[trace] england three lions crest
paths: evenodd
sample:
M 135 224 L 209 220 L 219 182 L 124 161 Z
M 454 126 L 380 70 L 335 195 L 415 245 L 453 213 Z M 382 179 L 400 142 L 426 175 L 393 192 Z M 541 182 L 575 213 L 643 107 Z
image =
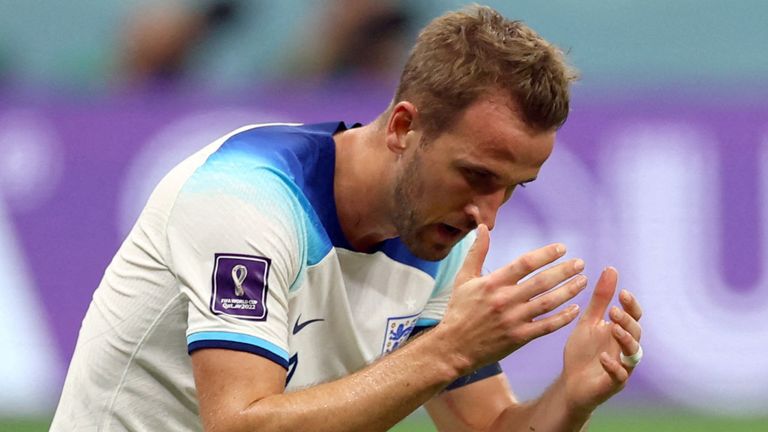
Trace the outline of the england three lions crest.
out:
M 399 317 L 390 317 L 387 322 L 382 350 L 382 354 L 386 354 L 396 349 L 407 340 L 409 335 L 411 334 L 419 317 L 419 314 Z

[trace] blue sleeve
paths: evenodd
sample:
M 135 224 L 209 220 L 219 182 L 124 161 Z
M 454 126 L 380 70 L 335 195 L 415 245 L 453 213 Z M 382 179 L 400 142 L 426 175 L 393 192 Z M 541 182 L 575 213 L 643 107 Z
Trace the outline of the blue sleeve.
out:
M 446 391 L 453 390 L 467 385 L 502 373 L 502 369 L 499 363 L 497 362 L 484 366 L 469 374 L 459 378 L 445 388 Z

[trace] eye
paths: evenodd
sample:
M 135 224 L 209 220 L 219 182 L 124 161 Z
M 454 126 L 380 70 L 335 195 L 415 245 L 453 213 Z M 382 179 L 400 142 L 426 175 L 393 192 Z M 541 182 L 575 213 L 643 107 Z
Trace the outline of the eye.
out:
M 470 182 L 475 183 L 480 183 L 490 181 L 496 177 L 491 173 L 483 169 L 471 168 L 464 168 L 464 174 Z
M 488 180 L 492 178 L 493 176 L 489 172 L 481 170 L 472 170 L 472 176 L 476 178 L 477 179 L 484 180 Z

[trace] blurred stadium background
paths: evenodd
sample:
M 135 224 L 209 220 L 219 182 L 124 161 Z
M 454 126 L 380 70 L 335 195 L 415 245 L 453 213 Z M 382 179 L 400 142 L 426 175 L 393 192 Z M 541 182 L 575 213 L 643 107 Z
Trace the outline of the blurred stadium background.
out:
M 194 1 L 0 1 L 0 299 L 0 431 L 47 431 L 81 320 L 102 273 L 157 180 L 170 167 L 197 148 L 239 125 L 268 121 L 369 121 L 388 104 L 405 54 L 418 29 L 440 12 L 461 7 L 463 2 L 430 0 L 393 2 L 372 0 Z M 592 280 L 607 263 L 622 270 L 622 285 L 635 291 L 645 306 L 644 333 L 645 361 L 626 390 L 595 414 L 592 431 L 768 431 L 768 277 L 765 264 L 768 240 L 768 3 L 757 0 L 488 1 L 507 16 L 522 19 L 566 50 L 583 77 L 574 90 L 571 117 L 559 136 L 558 148 L 536 183 L 516 194 L 494 233 L 489 270 L 530 248 L 553 241 L 567 242 L 571 255 L 585 257 Z M 566 331 L 531 344 L 503 363 L 513 385 L 523 399 L 538 394 L 559 370 Z M 434 430 L 419 411 L 396 428 L 400 431 Z

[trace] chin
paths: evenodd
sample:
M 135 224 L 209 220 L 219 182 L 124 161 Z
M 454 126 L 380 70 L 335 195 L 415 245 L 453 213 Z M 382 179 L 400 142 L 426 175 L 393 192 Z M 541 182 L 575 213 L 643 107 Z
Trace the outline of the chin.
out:
M 404 242 L 413 255 L 421 259 L 429 261 L 438 261 L 446 258 L 453 248 L 453 245 L 441 245 L 433 243 L 419 241 L 417 242 Z

